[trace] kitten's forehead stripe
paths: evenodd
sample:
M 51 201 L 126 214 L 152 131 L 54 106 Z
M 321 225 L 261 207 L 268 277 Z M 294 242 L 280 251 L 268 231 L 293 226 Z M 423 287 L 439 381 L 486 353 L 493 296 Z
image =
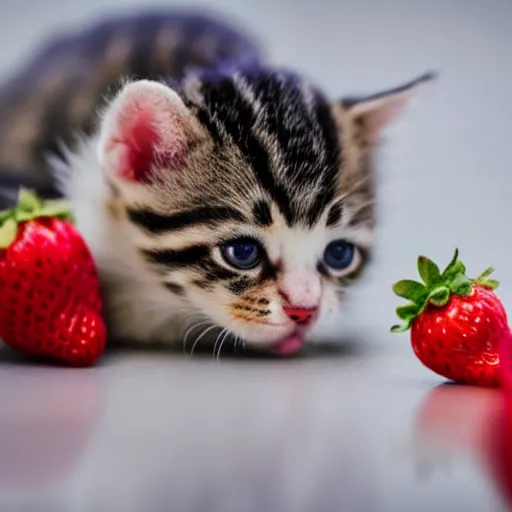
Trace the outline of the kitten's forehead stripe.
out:
M 325 154 L 325 165 L 328 171 L 326 176 L 328 183 L 334 178 L 333 173 L 337 173 L 341 164 L 341 149 L 339 144 L 338 129 L 335 121 L 332 115 L 331 105 L 317 93 L 316 98 L 316 116 L 321 134 L 321 138 L 324 142 Z
M 342 215 L 343 210 L 341 202 L 337 202 L 330 208 L 327 219 L 326 224 L 327 227 L 332 227 L 336 225 L 340 222 Z
M 261 226 L 269 226 L 273 223 L 270 207 L 267 201 L 263 200 L 258 200 L 253 206 L 253 215 L 255 223 Z
M 212 116 L 223 128 L 230 137 L 232 142 L 237 145 L 247 162 L 252 168 L 262 188 L 268 192 L 277 204 L 288 223 L 293 223 L 294 216 L 286 188 L 281 184 L 276 182 L 270 162 L 270 156 L 263 145 L 253 134 L 252 129 L 256 121 L 255 113 L 252 107 L 238 91 L 232 77 L 226 77 L 217 82 L 204 83 L 202 89 L 203 94 Z
M 315 225 L 337 190 L 341 161 L 341 151 L 336 124 L 332 115 L 330 102 L 309 84 L 289 73 L 258 69 L 251 72 L 247 71 L 230 74 L 203 77 L 201 89 L 202 105 L 195 108 L 199 120 L 212 135 L 216 143 L 221 145 L 229 143 L 222 140 L 224 133 L 236 145 L 251 168 L 260 186 L 276 204 L 289 227 L 300 223 L 310 227 Z
M 270 108 L 272 120 L 267 129 L 271 126 L 278 141 L 285 164 L 285 170 L 287 178 L 294 181 L 298 184 L 311 173 L 315 173 L 314 165 L 317 161 L 317 157 L 312 150 L 314 143 L 314 134 L 315 126 L 300 90 L 296 88 L 293 82 L 286 80 L 265 81 L 265 91 L 266 103 Z
M 212 118 L 211 114 L 204 108 L 196 104 L 188 101 L 184 103 L 190 108 L 193 109 L 198 120 L 209 133 L 216 147 L 222 145 L 222 138 L 218 126 Z
M 188 210 L 182 211 L 172 214 L 164 215 L 148 209 L 139 209 L 129 208 L 127 211 L 130 221 L 151 233 L 158 234 L 162 233 L 182 230 L 186 228 L 198 225 L 206 225 L 213 226 L 224 223 L 228 221 L 241 222 L 248 222 L 248 219 L 239 211 L 234 208 L 223 206 L 200 206 Z

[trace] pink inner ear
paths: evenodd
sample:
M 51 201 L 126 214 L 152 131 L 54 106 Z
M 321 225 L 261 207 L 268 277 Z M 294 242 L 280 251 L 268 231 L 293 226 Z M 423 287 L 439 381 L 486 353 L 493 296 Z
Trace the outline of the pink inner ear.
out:
M 387 102 L 371 111 L 365 115 L 365 127 L 368 138 L 373 142 L 377 140 L 385 127 L 392 121 L 399 116 L 406 106 L 406 101 L 400 98 L 387 101 Z
M 175 106 L 165 98 L 157 97 L 152 90 L 146 95 L 137 90 L 138 94 L 127 98 L 116 114 L 115 128 L 106 145 L 106 150 L 114 160 L 115 171 L 117 175 L 127 180 L 146 183 L 154 181 L 156 170 L 166 169 L 177 170 L 184 167 L 187 154 L 187 142 L 183 122 L 176 110 Z

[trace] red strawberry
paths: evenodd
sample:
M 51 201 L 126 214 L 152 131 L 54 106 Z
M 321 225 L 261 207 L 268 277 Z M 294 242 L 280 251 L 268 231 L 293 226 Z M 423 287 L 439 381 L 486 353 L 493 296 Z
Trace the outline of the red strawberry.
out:
M 404 321 L 404 325 L 392 327 L 392 332 L 403 332 L 411 328 L 411 344 L 416 355 L 425 366 L 437 373 L 455 382 L 485 386 L 496 386 L 500 384 L 500 343 L 506 343 L 512 351 L 511 335 L 504 306 L 494 292 L 499 283 L 489 278 L 494 269 L 487 269 L 477 280 L 468 278 L 465 274 L 466 270 L 456 251 L 452 260 L 442 274 L 436 264 L 421 255 L 418 260 L 418 271 L 424 283 L 408 280 L 399 281 L 392 287 L 395 294 L 411 302 L 397 308 L 397 314 Z
M 102 314 L 99 280 L 93 259 L 83 239 L 71 222 L 65 201 L 41 201 L 30 192 L 21 191 L 18 206 L 0 213 L 0 338 L 8 345 L 28 355 L 42 356 L 51 360 L 73 366 L 89 366 L 96 362 L 104 350 L 106 337 L 106 330 Z

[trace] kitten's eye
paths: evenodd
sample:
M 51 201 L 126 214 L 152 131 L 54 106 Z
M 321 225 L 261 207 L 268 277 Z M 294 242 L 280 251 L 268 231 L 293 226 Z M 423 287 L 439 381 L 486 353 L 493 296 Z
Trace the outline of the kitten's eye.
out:
M 323 257 L 326 265 L 335 270 L 342 270 L 348 268 L 353 262 L 356 252 L 354 245 L 343 240 L 332 241 L 326 248 Z
M 247 270 L 255 268 L 261 261 L 263 252 L 261 245 L 257 242 L 251 239 L 228 242 L 221 247 L 222 254 L 227 263 L 238 269 Z

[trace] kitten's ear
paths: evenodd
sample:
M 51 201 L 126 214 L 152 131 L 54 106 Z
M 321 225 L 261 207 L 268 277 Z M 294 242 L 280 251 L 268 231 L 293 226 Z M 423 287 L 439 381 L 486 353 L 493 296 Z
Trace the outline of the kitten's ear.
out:
M 99 150 L 99 160 L 104 169 L 115 177 L 138 183 L 152 183 L 164 172 L 179 170 L 185 166 L 192 134 L 191 115 L 179 96 L 170 88 L 161 83 L 145 80 L 141 80 L 129 83 L 123 87 L 106 111 L 101 128 Z
M 435 73 L 428 73 L 412 81 L 397 88 L 374 95 L 361 98 L 346 98 L 341 101 L 344 117 L 346 118 L 361 131 L 361 135 L 370 143 L 376 142 L 384 128 L 391 122 L 398 117 L 411 100 L 428 82 L 432 81 L 435 77 Z

